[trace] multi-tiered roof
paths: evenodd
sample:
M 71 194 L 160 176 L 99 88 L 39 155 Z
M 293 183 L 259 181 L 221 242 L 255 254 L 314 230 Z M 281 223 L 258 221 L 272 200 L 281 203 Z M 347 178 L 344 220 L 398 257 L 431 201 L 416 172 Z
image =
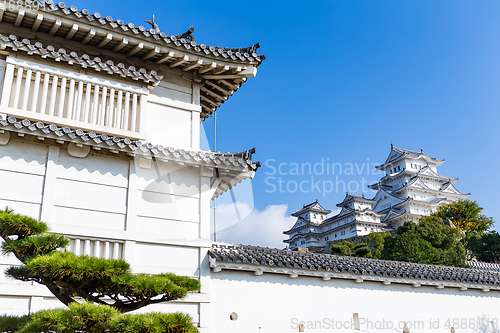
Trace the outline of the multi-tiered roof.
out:
M 418 152 L 395 147 L 391 143 L 391 150 L 387 159 L 382 165 L 375 168 L 386 171 L 386 175 L 378 182 L 368 187 L 378 191 L 374 198 L 376 202 L 373 206 L 374 210 L 385 215 L 381 221 L 392 224 L 396 227 L 406 220 L 418 220 L 421 215 L 429 215 L 438 205 L 461 199 L 465 199 L 471 194 L 464 194 L 458 191 L 453 184 L 457 182 L 458 178 L 446 177 L 438 174 L 437 169 L 444 161 L 426 155 L 422 150 Z
M 258 67 L 265 58 L 262 54 L 257 54 L 260 43 L 244 48 L 217 47 L 195 42 L 194 28 L 190 27 L 185 33 L 178 35 L 170 35 L 161 31 L 153 18 L 151 28 L 140 26 L 97 13 L 91 13 L 86 9 L 80 10 L 75 6 L 69 6 L 61 2 L 56 4 L 51 0 L 43 1 L 33 0 L 30 6 L 1 6 L 0 11 L 0 22 L 8 24 L 2 25 L 0 37 L 0 48 L 5 49 L 21 50 L 31 55 L 36 55 L 99 71 L 143 81 L 154 86 L 162 79 L 157 74 L 159 65 L 166 65 L 171 68 L 180 68 L 203 85 L 200 94 L 202 110 L 202 119 L 205 119 L 235 92 L 247 78 L 255 76 Z
M 169 89 L 169 74 L 197 85 L 200 90 L 193 90 L 192 100 L 188 102 L 173 100 L 167 101 L 182 109 L 198 112 L 203 121 L 232 95 L 249 77 L 253 77 L 265 57 L 256 53 L 260 43 L 244 48 L 216 47 L 196 42 L 191 28 L 179 35 L 170 35 L 161 31 L 153 18 L 150 28 L 129 23 L 60 2 L 34 0 L 24 2 L 30 6 L 0 6 L 0 58 L 7 59 L 0 107 L 0 143 L 4 144 L 9 141 L 10 132 L 36 139 L 49 141 L 88 153 L 89 148 L 112 154 L 126 154 L 166 162 L 170 160 L 195 167 L 203 166 L 210 170 L 217 168 L 215 198 L 245 178 L 251 177 L 260 164 L 252 161 L 253 149 L 238 153 L 220 153 L 200 150 L 194 143 L 190 148 L 149 141 L 144 125 L 148 99 L 155 103 L 164 103 L 165 98 L 149 93 L 155 89 Z M 149 116 L 149 121 L 167 127 L 173 125 L 168 116 L 155 118 Z M 191 141 L 200 141 L 192 132 Z
M 335 206 L 342 208 L 339 213 L 319 223 L 311 223 L 301 218 L 301 214 L 309 207 L 319 206 L 317 202 L 306 206 L 291 216 L 299 217 L 297 223 L 289 230 L 283 233 L 291 237 L 284 241 L 292 249 L 299 247 L 306 247 L 310 244 L 317 248 L 329 241 L 363 235 L 373 232 L 395 229 L 405 221 L 412 220 L 417 222 L 422 215 L 428 215 L 441 204 L 460 199 L 464 199 L 471 195 L 459 192 L 453 184 L 459 179 L 447 177 L 438 174 L 437 169 L 444 161 L 426 155 L 422 150 L 418 152 L 395 147 L 391 143 L 391 150 L 385 162 L 375 168 L 387 172 L 378 182 L 369 186 L 369 188 L 378 191 L 372 199 L 347 193 L 343 201 Z

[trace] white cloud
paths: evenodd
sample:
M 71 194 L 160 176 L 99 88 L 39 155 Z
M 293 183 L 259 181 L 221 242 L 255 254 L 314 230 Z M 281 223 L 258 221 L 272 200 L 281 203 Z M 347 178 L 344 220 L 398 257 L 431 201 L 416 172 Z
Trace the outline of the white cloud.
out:
M 233 204 L 227 204 L 217 205 L 217 217 L 216 221 L 217 229 L 217 241 L 238 244 L 251 245 L 275 248 L 283 248 L 287 245 L 282 241 L 289 236 L 283 235 L 283 231 L 290 229 L 295 224 L 295 218 L 286 215 L 287 205 L 269 205 L 265 210 L 261 211 L 252 208 L 246 203 L 237 202 Z

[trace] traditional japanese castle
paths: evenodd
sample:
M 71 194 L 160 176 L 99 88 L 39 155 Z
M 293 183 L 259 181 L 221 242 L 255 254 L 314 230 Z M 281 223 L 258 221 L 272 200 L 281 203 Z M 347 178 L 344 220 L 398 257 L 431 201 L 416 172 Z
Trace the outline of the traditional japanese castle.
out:
M 133 272 L 151 274 L 170 272 L 200 280 L 201 289 L 180 300 L 150 305 L 139 311 L 180 312 L 190 314 L 200 333 L 304 332 L 331 332 L 334 327 L 343 332 L 361 332 L 352 326 L 353 313 L 374 322 L 415 322 L 423 318 L 496 318 L 500 300 L 500 274 L 496 272 L 310 253 L 212 242 L 210 205 L 212 200 L 255 174 L 260 164 L 253 160 L 254 149 L 231 153 L 200 150 L 200 125 L 255 74 L 265 57 L 257 52 L 258 44 L 245 48 L 212 47 L 195 41 L 192 28 L 179 35 L 164 34 L 152 18 L 149 28 L 51 1 L 25 1 L 27 7 L 0 4 L 0 208 L 8 206 L 18 212 L 47 222 L 55 233 L 63 234 L 71 240 L 68 251 L 103 258 L 120 258 L 128 261 Z M 341 213 L 333 217 L 317 201 L 295 213 L 298 222 L 290 232 L 290 247 L 319 246 L 326 241 L 396 226 L 406 219 L 418 217 L 441 203 L 464 197 L 451 184 L 457 180 L 437 175 L 436 168 L 441 162 L 424 154 L 393 148 L 387 161 L 380 168 L 387 173 L 374 187 L 379 191 L 374 199 L 348 195 L 340 205 Z M 64 306 L 44 285 L 9 279 L 2 273 L 6 268 L 20 263 L 12 256 L 0 256 L 0 313 L 21 315 Z M 335 309 L 335 322 L 311 330 L 308 322 L 332 317 L 331 299 L 343 305 Z M 387 311 L 380 308 L 380 298 L 389 304 L 406 304 Z M 435 306 L 421 307 L 423 299 Z
M 297 221 L 291 229 L 284 232 L 290 238 L 283 241 L 288 244 L 290 249 L 296 249 L 302 247 L 317 249 L 323 248 L 328 241 L 366 235 L 372 232 L 378 232 L 394 230 L 408 220 L 418 221 L 422 215 L 428 215 L 432 212 L 441 204 L 467 198 L 471 194 L 464 194 L 458 191 L 453 184 L 458 181 L 458 178 L 451 178 L 439 175 L 436 168 L 445 162 L 424 154 L 423 150 L 417 152 L 395 147 L 391 143 L 391 150 L 385 162 L 375 168 L 386 173 L 376 184 L 369 185 L 369 188 L 377 191 L 376 195 L 371 199 L 347 193 L 343 201 L 336 206 L 341 208 L 339 213 L 334 216 L 326 218 L 331 211 L 325 209 L 316 201 L 293 213 L 292 217 L 297 217 Z

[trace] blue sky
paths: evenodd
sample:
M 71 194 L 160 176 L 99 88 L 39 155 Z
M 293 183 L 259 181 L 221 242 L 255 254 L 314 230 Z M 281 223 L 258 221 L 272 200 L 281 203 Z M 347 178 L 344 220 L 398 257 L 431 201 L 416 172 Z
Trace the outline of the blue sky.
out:
M 288 214 L 317 198 L 326 208 L 333 208 L 345 195 L 341 182 L 374 182 L 379 176 L 354 170 L 353 176 L 344 171 L 350 162 L 360 168 L 367 163 L 382 163 L 389 152 L 391 142 L 400 147 L 416 150 L 423 148 L 430 156 L 447 160 L 438 170 L 443 175 L 461 178 L 456 185 L 461 192 L 472 192 L 471 199 L 476 200 L 484 207 L 487 215 L 500 220 L 497 192 L 500 182 L 496 172 L 500 163 L 499 135 L 500 111 L 500 1 L 407 1 L 395 0 L 373 1 L 271 1 L 264 3 L 224 1 L 87 1 L 72 1 L 80 10 L 84 8 L 140 25 L 154 14 L 161 30 L 169 34 L 183 33 L 192 24 L 197 42 L 224 47 L 243 47 L 261 42 L 259 53 L 265 53 L 267 58 L 260 67 L 256 78 L 251 78 L 218 111 L 218 151 L 237 151 L 257 147 L 255 158 L 264 164 L 252 182 L 255 209 L 262 211 L 273 205 L 287 205 L 283 211 Z M 343 174 L 314 177 L 321 185 L 328 181 L 339 182 L 340 188 L 324 195 L 314 188 L 312 193 L 293 192 L 293 182 L 311 181 L 309 174 L 289 175 L 269 174 L 281 163 L 317 163 L 323 160 L 344 165 Z M 282 193 L 268 184 L 278 185 L 279 176 L 290 188 Z M 207 136 L 212 139 L 213 121 L 205 121 Z M 366 188 L 351 192 L 373 196 Z

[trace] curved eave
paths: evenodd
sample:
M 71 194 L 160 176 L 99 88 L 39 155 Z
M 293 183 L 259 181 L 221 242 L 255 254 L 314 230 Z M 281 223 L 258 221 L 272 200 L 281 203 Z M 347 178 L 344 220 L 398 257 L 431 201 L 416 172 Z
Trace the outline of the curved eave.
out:
M 292 217 L 298 217 L 303 214 L 307 212 L 310 212 L 323 214 L 327 214 L 331 213 L 331 210 L 318 209 L 312 208 L 303 208 L 291 214 Z
M 87 9 L 80 10 L 75 6 L 68 6 L 62 2 L 55 3 L 51 0 L 43 1 L 33 0 L 38 4 L 39 10 L 34 10 L 26 6 L 22 12 L 18 11 L 16 6 L 6 6 L 1 22 L 15 24 L 17 28 L 28 28 L 35 32 L 42 32 L 54 37 L 60 37 L 70 41 L 75 41 L 84 45 L 93 46 L 103 50 L 113 50 L 113 52 L 139 57 L 145 60 L 158 59 L 161 51 L 148 54 L 157 47 L 164 47 L 187 54 L 196 55 L 202 55 L 217 60 L 224 60 L 230 63 L 259 65 L 266 57 L 256 53 L 259 44 L 243 48 L 216 47 L 195 42 L 191 30 L 180 36 L 168 35 L 161 31 L 141 26 L 136 26 L 132 23 L 124 23 L 121 19 L 116 20 L 109 16 L 105 17 L 99 13 L 90 13 Z M 139 45 L 142 41 L 143 45 Z
M 388 223 L 393 220 L 396 220 L 407 217 L 420 217 L 420 215 L 410 213 L 406 211 L 403 212 L 389 218 L 383 220 L 383 221 Z M 397 213 L 396 211 L 395 213 Z
M 335 222 L 341 218 L 352 216 L 353 214 L 368 215 L 366 214 L 373 215 L 376 217 L 381 217 L 384 215 L 379 213 L 378 213 L 370 209 L 360 210 L 356 210 L 348 209 L 351 211 L 347 213 L 342 215 L 339 214 L 332 217 L 324 221 L 320 224 L 321 226 L 328 225 Z
M 422 159 L 431 164 L 438 166 L 444 163 L 445 161 L 430 157 L 422 152 L 417 152 L 399 148 L 391 146 L 391 151 L 388 156 L 385 162 L 381 165 L 375 166 L 376 169 L 381 170 L 385 170 L 388 166 L 392 166 L 395 163 L 402 159 L 406 159 L 417 160 Z M 392 156 L 394 152 L 399 155 L 391 159 L 391 154 Z
M 347 227 L 351 227 L 353 225 L 365 224 L 375 226 L 379 226 L 384 227 L 388 225 L 386 224 L 381 222 L 365 221 L 358 220 L 354 220 L 345 224 L 326 231 L 319 233 L 318 234 L 318 235 L 323 236 L 327 234 L 330 234 L 336 231 L 343 229 Z
M 438 166 L 442 165 L 445 161 L 446 160 L 439 160 L 431 158 L 426 155 L 425 155 L 418 157 L 411 157 L 406 155 L 402 155 L 386 163 L 374 167 L 379 170 L 384 171 L 388 168 L 386 167 L 391 167 L 397 162 L 402 159 L 420 160 L 424 160 L 425 161 L 429 164 L 431 164 L 437 167 Z
M 287 235 L 292 233 L 297 232 L 306 228 L 310 228 L 315 226 L 311 224 L 312 223 L 303 219 L 299 218 L 299 219 L 294 225 L 291 229 L 288 230 L 283 232 L 283 234 L 287 234 Z M 297 227 L 297 224 L 301 221 L 307 223 L 303 225 Z
M 130 79 L 135 81 L 139 80 L 147 84 L 155 86 L 164 78 L 153 70 L 149 70 L 145 68 L 135 68 L 135 66 L 129 66 L 122 63 L 115 63 L 111 60 L 104 61 L 98 57 L 91 57 L 86 54 L 79 54 L 75 51 L 62 48 L 56 50 L 52 45 L 44 46 L 41 42 L 37 42 L 26 39 L 22 39 L 15 35 L 7 36 L 0 33 L 0 49 L 13 52 L 22 51 L 31 56 L 39 56 L 44 59 L 52 59 L 56 62 L 65 62 L 70 65 L 75 65 L 85 69 L 92 69 L 97 72 L 101 72 Z
M 409 183 L 404 186 L 400 188 L 393 191 L 395 193 L 399 193 L 405 190 L 416 190 L 427 193 L 435 193 L 448 196 L 454 196 L 458 197 L 465 198 L 470 196 L 470 193 L 466 194 L 462 193 L 457 193 L 445 192 L 441 190 L 436 190 L 428 188 L 405 186 L 409 184 Z
M 287 243 L 288 243 L 295 240 L 295 239 L 300 238 L 306 238 L 308 236 L 313 236 L 311 235 L 320 236 L 320 233 L 314 232 L 309 232 L 305 234 L 296 234 L 290 238 L 286 240 L 283 241 Z
M 380 186 L 379 190 L 382 191 L 388 195 L 398 200 L 403 200 L 404 202 L 404 198 L 402 198 L 393 194 L 394 191 L 390 191 L 385 188 L 383 187 L 385 186 Z M 377 196 L 376 194 L 375 197 Z
M 380 179 L 379 183 L 383 183 L 383 182 L 391 179 L 395 179 L 406 175 L 412 177 L 417 176 L 417 175 L 423 178 L 427 178 L 438 181 L 442 181 L 445 180 L 450 182 L 453 183 L 457 182 L 459 179 L 457 178 L 453 178 L 442 176 L 434 172 L 430 169 L 432 172 L 432 174 L 424 174 L 425 170 L 429 169 L 428 165 L 426 167 L 419 171 L 412 171 L 408 169 L 404 169 L 396 173 L 392 174 L 386 175 Z M 369 188 L 373 189 L 372 187 L 377 184 L 373 184 L 368 186 Z
M 411 198 L 407 198 L 406 200 L 393 206 L 395 208 L 397 208 L 401 206 L 406 203 L 407 204 L 414 204 L 422 206 L 434 207 L 440 204 L 441 202 L 446 201 L 444 202 L 449 202 L 450 201 L 446 198 L 436 198 L 431 201 L 424 201 L 418 200 Z
M 343 207 L 352 202 L 361 202 L 371 204 L 375 203 L 375 201 L 370 199 L 368 199 L 362 196 L 355 196 L 347 194 L 343 201 L 335 206 L 339 207 Z
M 200 150 L 194 151 L 171 147 L 166 147 L 136 140 L 92 132 L 86 132 L 80 129 L 75 129 L 67 127 L 61 127 L 55 124 L 45 124 L 41 122 L 33 123 L 27 119 L 19 120 L 11 116 L 4 119 L 0 115 L 0 130 L 4 137 L 8 137 L 7 144 L 12 135 L 16 134 L 20 137 L 27 135 L 31 136 L 40 141 L 52 141 L 60 145 L 72 143 L 81 146 L 87 146 L 96 151 L 105 151 L 113 155 L 123 154 L 123 156 L 138 157 L 149 159 L 154 158 L 160 163 L 171 161 L 183 165 L 197 167 L 202 166 L 206 167 L 213 182 L 214 193 L 212 200 L 247 178 L 253 178 L 255 172 L 260 166 L 260 162 L 252 162 L 252 156 L 256 149 L 238 153 L 220 153 Z

